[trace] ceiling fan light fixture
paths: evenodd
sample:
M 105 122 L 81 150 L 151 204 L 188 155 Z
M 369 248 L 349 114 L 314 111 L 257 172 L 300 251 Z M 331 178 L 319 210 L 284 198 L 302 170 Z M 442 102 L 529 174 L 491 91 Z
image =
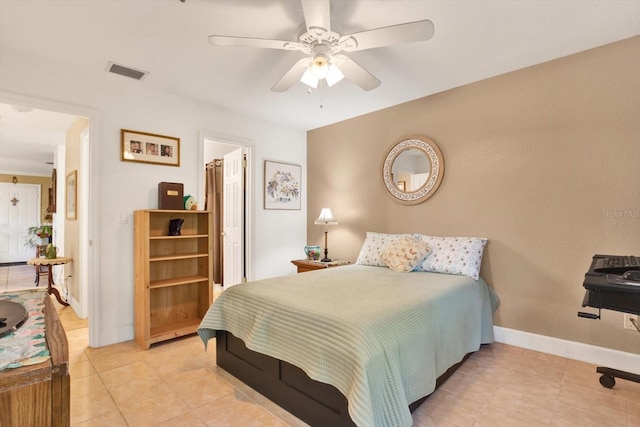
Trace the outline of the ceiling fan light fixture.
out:
M 313 75 L 319 80 L 325 79 L 328 73 L 329 69 L 329 59 L 326 55 L 322 54 L 317 54 L 312 58 L 311 62 L 310 69 Z
M 332 63 L 332 62 L 327 55 L 321 53 L 315 55 L 310 61 L 309 66 L 301 76 L 300 81 L 309 87 L 316 88 L 321 80 L 326 80 L 328 86 L 330 87 L 343 79 L 344 75 L 336 65 Z
M 326 78 L 327 84 L 330 87 L 342 80 L 344 77 L 344 75 L 336 65 L 332 64 L 330 64 L 328 70 Z
M 311 66 L 305 70 L 305 71 L 300 80 L 302 83 L 312 88 L 317 88 L 319 80 L 312 72 Z

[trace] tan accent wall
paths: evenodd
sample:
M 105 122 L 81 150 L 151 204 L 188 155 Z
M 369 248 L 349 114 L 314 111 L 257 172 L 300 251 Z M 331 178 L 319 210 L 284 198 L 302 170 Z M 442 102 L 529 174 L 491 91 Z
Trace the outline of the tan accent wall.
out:
M 65 177 L 71 172 L 77 170 L 77 177 L 76 181 L 77 187 L 76 220 L 70 220 L 66 219 L 66 206 L 57 209 L 58 214 L 64 215 L 65 221 L 65 228 L 64 251 L 65 255 L 74 259 L 73 263 L 65 265 L 65 277 L 72 276 L 67 282 L 70 294 L 75 300 L 80 300 L 79 285 L 80 272 L 79 258 L 79 236 L 80 230 L 78 218 L 87 213 L 82 212 L 80 200 L 81 196 L 80 177 L 83 172 L 81 168 L 80 153 L 81 134 L 89 124 L 89 120 L 85 118 L 77 118 L 66 133 L 65 158 Z M 65 192 L 65 201 L 66 199 L 66 186 L 61 190 Z
M 323 244 L 323 228 L 313 224 L 322 207 L 330 207 L 340 224 L 329 229 L 329 256 L 355 261 L 367 230 L 392 233 L 413 232 L 442 236 L 480 236 L 489 238 L 481 274 L 502 299 L 494 323 L 503 327 L 640 354 L 638 333 L 623 329 L 622 313 L 604 310 L 602 321 L 577 318 L 584 293 L 582 282 L 594 253 L 640 255 L 640 36 L 492 78 L 308 132 L 308 244 Z M 380 169 L 386 152 L 395 141 L 414 134 L 424 134 L 436 142 L 444 154 L 445 172 L 441 187 L 433 197 L 420 205 L 406 206 L 395 203 L 383 188 Z M 429 69 L 424 70 L 424 78 L 429 79 Z
M 40 221 L 42 223 L 50 224 L 52 222 L 50 216 L 48 219 L 46 210 L 49 205 L 49 196 L 48 189 L 51 188 L 52 182 L 51 177 L 34 176 L 24 175 L 0 174 L 0 182 L 4 182 L 11 183 L 14 176 L 17 176 L 19 184 L 35 184 L 40 185 L 41 202 Z M 32 225 L 38 225 L 37 223 Z

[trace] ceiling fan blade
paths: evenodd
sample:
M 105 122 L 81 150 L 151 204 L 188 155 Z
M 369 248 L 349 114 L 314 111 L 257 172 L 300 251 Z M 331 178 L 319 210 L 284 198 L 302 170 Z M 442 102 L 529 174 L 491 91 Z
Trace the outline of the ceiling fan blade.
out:
M 267 39 L 245 37 L 210 35 L 208 38 L 210 44 L 217 46 L 248 47 L 267 48 L 273 49 L 294 50 L 301 50 L 297 46 L 303 47 L 296 42 Z
M 340 62 L 339 68 L 347 79 L 353 82 L 366 91 L 369 91 L 378 87 L 381 83 L 380 81 L 351 59 L 343 55 L 339 55 Z
M 405 43 L 429 40 L 434 34 L 434 26 L 432 21 L 428 20 L 424 20 L 414 22 L 401 24 L 355 33 L 342 37 L 341 41 L 351 38 L 355 39 L 357 43 L 357 47 L 346 47 L 342 50 L 348 51 L 352 51 L 369 49 Z
M 299 81 L 301 77 L 308 68 L 310 63 L 310 58 L 303 58 L 294 64 L 284 75 L 271 89 L 271 91 L 276 92 L 283 92 L 287 90 L 294 84 Z
M 320 32 L 331 32 L 330 17 L 330 0 L 301 0 L 305 22 L 307 29 L 307 31 L 320 30 Z

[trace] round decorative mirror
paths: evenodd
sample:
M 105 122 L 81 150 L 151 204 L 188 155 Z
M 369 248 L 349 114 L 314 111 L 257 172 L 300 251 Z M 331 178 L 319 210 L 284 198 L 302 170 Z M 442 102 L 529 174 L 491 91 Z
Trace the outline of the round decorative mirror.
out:
M 382 175 L 385 188 L 398 203 L 411 205 L 420 203 L 426 200 L 436 192 L 442 180 L 444 172 L 444 159 L 438 146 L 431 140 L 423 136 L 415 136 L 401 141 L 392 146 L 384 160 L 382 168 Z

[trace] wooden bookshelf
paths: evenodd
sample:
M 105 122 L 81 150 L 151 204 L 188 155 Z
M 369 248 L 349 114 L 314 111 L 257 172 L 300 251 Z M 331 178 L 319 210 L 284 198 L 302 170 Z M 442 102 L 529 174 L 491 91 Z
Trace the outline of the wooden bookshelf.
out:
M 136 342 L 147 350 L 151 344 L 189 334 L 195 333 L 203 317 L 213 300 L 212 266 L 213 244 L 210 232 L 212 228 L 212 211 L 163 210 L 139 210 L 134 212 L 135 314 L 134 328 Z M 169 236 L 169 221 L 180 218 L 184 220 L 180 236 Z

